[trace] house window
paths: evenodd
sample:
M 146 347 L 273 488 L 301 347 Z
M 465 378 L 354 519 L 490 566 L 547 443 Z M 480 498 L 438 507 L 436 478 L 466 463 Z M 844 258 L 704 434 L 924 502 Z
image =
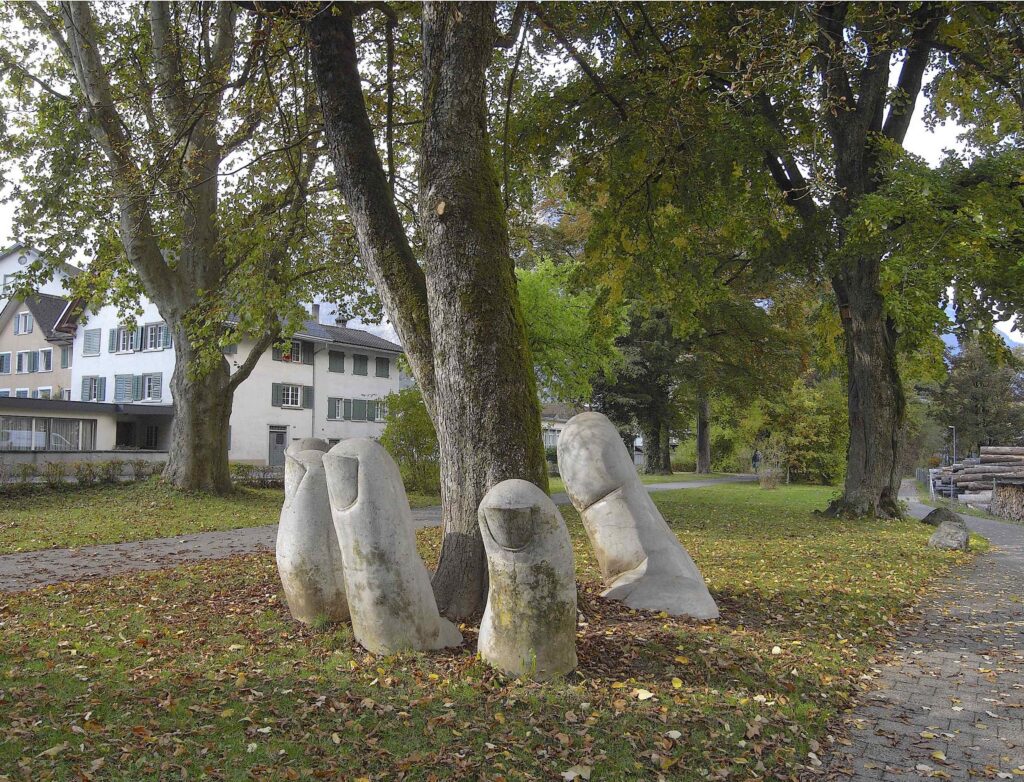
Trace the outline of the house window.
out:
M 335 373 L 344 373 L 345 353 L 340 351 L 330 350 L 328 354 L 328 371 Z
M 145 350 L 158 350 L 162 349 L 162 336 L 161 332 L 163 328 L 161 324 L 151 324 L 144 327 L 143 344 Z
M 15 335 L 32 333 L 33 329 L 33 319 L 31 313 L 26 311 L 17 314 L 15 318 Z
M 71 389 L 64 389 L 61 394 L 61 398 L 66 401 L 71 401 Z
M 365 376 L 368 375 L 368 359 L 367 355 L 353 354 L 353 375 L 361 375 Z
M 159 439 L 159 427 L 156 425 L 147 425 L 145 431 L 143 447 L 147 449 L 155 449 L 158 447 Z
M 283 407 L 299 407 L 301 403 L 301 386 L 290 384 L 282 384 L 281 389 L 281 403 Z
M 52 387 L 39 387 L 33 394 L 33 398 L 46 399 L 50 399 L 52 395 Z
M 131 329 L 120 327 L 117 331 L 117 335 L 116 352 L 132 352 L 134 349 L 134 340 L 135 332 Z
M 2 289 L 0 289 L 0 294 L 5 295 L 14 289 L 14 274 L 5 274 L 3 276 Z
M 352 420 L 357 421 L 363 421 L 367 420 L 367 400 L 363 399 L 352 399 Z
M 376 404 L 376 421 L 382 421 L 386 420 L 387 414 L 387 403 L 383 400 L 378 400 Z
M 84 331 L 83 338 L 83 355 L 88 356 L 97 356 L 100 354 L 101 338 L 101 329 L 90 329 Z
M 104 401 L 105 395 L 105 378 L 92 376 L 82 377 L 82 384 L 81 401 Z
M 34 351 L 23 351 L 16 354 L 16 373 L 21 374 L 35 372 L 38 365 L 38 354 Z
M 160 401 L 162 396 L 162 373 L 155 373 L 142 375 L 142 398 L 146 401 Z
M 388 378 L 390 373 L 390 360 L 386 357 L 377 357 L 375 360 L 375 376 L 381 378 Z
M 61 356 L 61 368 L 64 369 L 71 367 L 72 363 L 73 351 L 71 345 L 65 345 L 60 348 Z
M 16 389 L 15 396 L 18 398 L 29 398 L 29 388 L 20 388 Z
M 38 365 L 38 371 L 43 372 L 49 372 L 53 370 L 52 361 L 52 349 L 39 350 Z
M 288 350 L 284 351 L 277 348 L 273 348 L 272 358 L 275 360 L 293 363 L 304 363 L 304 343 L 300 340 L 293 340 Z
M 0 389 L 0 398 L 9 398 L 11 394 L 10 389 Z
M 11 370 L 11 362 L 12 354 L 8 352 L 6 353 L 0 353 L 0 374 L 10 374 Z

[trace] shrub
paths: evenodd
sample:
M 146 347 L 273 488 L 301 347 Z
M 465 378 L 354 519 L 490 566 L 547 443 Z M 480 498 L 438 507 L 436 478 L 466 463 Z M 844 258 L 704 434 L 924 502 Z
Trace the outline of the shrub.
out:
M 103 482 L 112 484 L 119 482 L 123 473 L 124 465 L 123 461 L 116 459 L 112 459 L 98 464 L 98 468 L 100 477 Z
M 152 467 L 151 463 L 143 459 L 136 459 L 129 462 L 135 480 L 144 480 L 152 475 Z
M 18 465 L 16 469 L 17 479 L 20 484 L 24 487 L 30 485 L 39 474 L 36 465 L 32 463 L 26 462 Z
M 775 489 L 781 484 L 786 467 L 786 452 L 779 435 L 772 435 L 764 444 L 761 450 L 762 457 L 759 470 L 759 481 L 762 489 Z
M 254 488 L 281 488 L 283 484 L 283 479 L 279 469 L 265 465 L 238 463 L 230 463 L 229 469 L 234 484 Z
M 63 485 L 68 474 L 68 468 L 66 463 L 58 461 L 52 461 L 45 464 L 43 470 L 43 477 L 48 487 L 55 488 Z
M 440 486 L 439 451 L 436 432 L 427 412 L 420 391 L 414 387 L 387 396 L 387 422 L 380 442 L 397 462 L 406 490 L 429 494 L 438 493 Z
M 96 482 L 98 477 L 98 472 L 94 463 L 87 461 L 77 461 L 72 466 L 72 472 L 78 485 L 82 487 L 90 486 Z

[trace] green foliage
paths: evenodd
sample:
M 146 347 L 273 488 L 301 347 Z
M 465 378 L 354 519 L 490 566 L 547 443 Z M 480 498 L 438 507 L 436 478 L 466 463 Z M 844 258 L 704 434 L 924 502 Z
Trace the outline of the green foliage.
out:
M 778 449 L 783 466 L 792 481 L 808 481 L 830 485 L 838 483 L 844 476 L 848 435 L 845 390 L 839 378 L 814 381 L 808 378 L 796 380 L 786 397 L 768 405 L 765 425 L 770 433 L 770 439 Z
M 1024 377 L 1021 360 L 1024 356 L 1018 355 L 1009 362 L 995 360 L 977 341 L 967 341 L 958 352 L 950 351 L 948 356 L 949 374 L 935 395 L 933 414 L 943 427 L 956 426 L 958 456 L 977 451 L 979 446 L 1016 445 L 1024 439 Z
M 415 388 L 408 388 L 387 396 L 387 419 L 381 442 L 398 464 L 406 490 L 426 494 L 436 494 L 440 489 L 439 449 L 436 432 L 419 390 Z
M 549 260 L 542 260 L 529 269 L 517 268 L 518 289 L 524 317 L 529 348 L 537 376 L 539 393 L 544 400 L 578 405 L 590 399 L 594 375 L 610 372 L 616 352 L 613 342 L 614 334 L 593 317 L 595 302 L 594 296 L 574 288 L 571 279 L 574 269 L 568 265 L 557 265 Z

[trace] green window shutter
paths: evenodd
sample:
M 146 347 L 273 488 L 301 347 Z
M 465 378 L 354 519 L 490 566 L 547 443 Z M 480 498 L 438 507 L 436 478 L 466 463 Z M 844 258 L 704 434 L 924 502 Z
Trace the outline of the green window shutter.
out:
M 33 330 L 33 317 L 30 313 L 27 317 L 27 324 L 26 333 L 31 333 Z
M 81 401 L 89 401 L 90 397 L 89 391 L 90 391 L 90 377 L 83 377 L 81 387 Z
M 366 419 L 367 404 L 365 399 L 353 399 L 352 420 L 361 421 L 365 421 Z
M 134 341 L 132 347 L 133 351 L 139 351 L 143 350 L 145 346 L 143 342 L 144 338 L 144 330 L 142 326 L 137 326 L 134 336 Z
M 142 375 L 133 375 L 131 382 L 131 398 L 135 401 L 140 401 L 142 398 Z
M 374 400 L 367 400 L 367 421 L 375 421 L 377 418 L 377 402 Z
M 343 416 L 342 416 L 344 420 L 352 420 L 352 400 L 347 398 L 343 400 Z
M 117 402 L 130 400 L 131 391 L 131 375 L 115 375 L 114 390 L 113 401 Z
M 332 420 L 336 420 L 340 418 L 340 414 L 339 405 L 340 399 L 336 398 L 328 398 L 328 419 Z
M 154 390 L 153 399 L 157 401 L 162 400 L 162 373 L 153 373 L 153 380 Z
M 358 375 L 362 375 L 364 376 L 368 374 L 368 357 L 365 355 L 353 354 L 353 374 Z
M 60 350 L 61 350 L 61 360 L 60 365 L 62 369 L 68 368 L 69 364 L 69 348 L 66 346 L 62 346 Z
M 168 349 L 172 347 L 170 330 L 166 323 L 160 326 L 160 341 L 163 349 Z
M 39 356 L 38 351 L 33 351 L 28 354 L 28 372 L 37 372 L 39 369 Z
M 105 401 L 105 395 L 106 377 L 100 377 L 96 379 L 97 387 L 97 401 Z
M 385 378 L 389 377 L 390 371 L 390 360 L 386 357 L 379 357 L 375 359 L 375 371 L 376 377 Z
M 278 383 L 272 383 L 272 406 L 277 407 L 282 407 L 282 384 Z
M 115 353 L 117 350 L 118 330 L 119 329 L 115 328 L 110 330 L 109 335 L 109 342 L 108 347 L 110 353 Z
M 310 386 L 302 386 L 302 392 L 301 396 L 302 400 L 302 409 L 312 409 L 314 404 L 314 389 Z
M 328 356 L 328 372 L 343 373 L 345 356 L 344 352 L 330 350 Z
M 301 342 L 302 350 L 302 364 L 312 365 L 314 362 L 314 344 L 309 342 Z

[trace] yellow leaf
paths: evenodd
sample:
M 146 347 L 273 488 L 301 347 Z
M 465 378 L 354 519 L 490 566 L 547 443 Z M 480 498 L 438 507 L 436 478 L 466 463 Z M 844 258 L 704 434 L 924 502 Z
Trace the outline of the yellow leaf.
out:
M 636 692 L 637 699 L 642 701 L 650 699 L 654 697 L 654 693 L 645 689 L 638 689 Z
M 621 689 L 626 687 L 626 684 L 622 682 L 614 682 L 611 686 L 612 689 Z
M 677 677 L 672 678 L 672 684 L 673 688 L 678 689 L 682 687 L 683 683 L 681 679 Z
M 494 716 L 495 721 L 501 724 L 505 724 L 505 718 L 502 712 L 497 712 Z
M 676 663 L 683 664 L 687 664 L 691 661 L 686 657 L 681 655 L 677 655 L 674 659 Z

